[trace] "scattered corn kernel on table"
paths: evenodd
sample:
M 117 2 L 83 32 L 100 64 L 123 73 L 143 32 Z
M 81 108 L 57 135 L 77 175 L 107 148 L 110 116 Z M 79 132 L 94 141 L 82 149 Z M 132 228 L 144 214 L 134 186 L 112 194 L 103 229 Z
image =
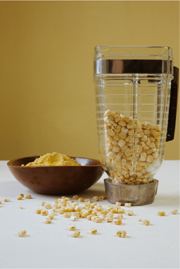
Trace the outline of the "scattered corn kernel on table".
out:
M 95 222 L 86 218 L 79 218 L 75 221 L 65 217 L 61 214 L 56 214 L 49 225 L 44 222 L 45 217 L 41 214 L 37 214 L 37 209 L 45 209 L 41 204 L 42 200 L 47 204 L 53 205 L 58 196 L 47 196 L 34 193 L 17 182 L 10 172 L 7 166 L 7 161 L 0 161 L 0 200 L 2 200 L 0 207 L 0 268 L 179 268 L 179 174 L 180 161 L 164 161 L 156 176 L 159 181 L 158 193 L 153 204 L 142 206 L 127 207 L 121 206 L 125 211 L 122 219 L 122 224 L 118 225 L 113 222 L 108 223 L 104 221 L 100 223 Z M 106 176 L 105 173 L 98 182 L 93 186 L 79 195 L 85 199 L 105 195 L 103 180 Z M 16 197 L 21 193 L 25 195 L 31 195 L 33 199 L 25 199 L 17 200 Z M 96 202 L 104 208 L 111 204 L 106 200 Z M 23 229 L 27 231 L 25 236 L 20 237 L 16 234 Z M 76 226 L 76 232 L 70 231 L 72 224 Z M 159 216 L 158 211 L 164 211 L 166 216 Z M 174 214 L 170 213 L 172 209 L 177 209 L 178 213 Z M 127 214 L 127 210 L 134 211 L 133 215 Z M 127 235 L 123 238 L 124 233 L 116 233 L 119 231 L 125 231 Z M 149 225 L 145 222 L 139 221 L 140 219 L 150 221 Z M 70 234 L 78 235 L 80 231 L 80 236 L 74 238 Z M 10 202 L 4 202 L 4 198 L 9 198 Z M 85 203 L 78 201 L 80 205 Z

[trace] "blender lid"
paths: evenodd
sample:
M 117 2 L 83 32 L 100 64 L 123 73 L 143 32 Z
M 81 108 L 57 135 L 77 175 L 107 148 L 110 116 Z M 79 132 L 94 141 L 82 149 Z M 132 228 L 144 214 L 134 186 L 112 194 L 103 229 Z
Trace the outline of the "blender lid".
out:
M 108 74 L 158 74 L 173 75 L 173 53 L 172 48 L 165 46 L 96 46 L 95 49 L 95 60 L 94 71 L 95 75 Z

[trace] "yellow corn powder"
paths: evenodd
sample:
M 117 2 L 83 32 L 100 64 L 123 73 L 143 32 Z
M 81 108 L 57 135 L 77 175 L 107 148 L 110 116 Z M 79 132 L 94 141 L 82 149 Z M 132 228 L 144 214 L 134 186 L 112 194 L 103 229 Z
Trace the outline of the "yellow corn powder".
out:
M 52 152 L 54 153 L 48 153 L 39 157 L 40 158 L 34 159 L 36 160 L 25 165 L 23 164 L 20 166 L 81 166 L 81 164 L 76 162 L 75 160 L 63 154 L 60 154 L 56 152 Z

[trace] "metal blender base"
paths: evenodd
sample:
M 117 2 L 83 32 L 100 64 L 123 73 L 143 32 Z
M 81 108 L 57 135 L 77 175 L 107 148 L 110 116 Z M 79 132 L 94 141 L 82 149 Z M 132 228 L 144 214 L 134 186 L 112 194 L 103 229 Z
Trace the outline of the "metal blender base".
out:
M 104 178 L 105 189 L 107 196 L 107 198 L 109 202 L 115 204 L 116 202 L 120 202 L 123 204 L 127 203 L 131 203 L 131 205 L 137 206 L 141 205 L 145 205 L 153 203 L 155 196 L 157 193 L 158 184 L 158 180 L 154 179 L 153 180 L 153 181 L 147 184 L 136 185 L 132 185 L 120 184 L 112 183 L 110 179 L 106 178 L 105 180 Z

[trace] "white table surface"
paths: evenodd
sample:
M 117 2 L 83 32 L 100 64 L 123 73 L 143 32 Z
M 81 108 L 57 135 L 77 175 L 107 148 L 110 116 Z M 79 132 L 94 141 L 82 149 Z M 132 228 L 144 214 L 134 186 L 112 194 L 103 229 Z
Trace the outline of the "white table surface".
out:
M 74 223 L 81 233 L 80 238 L 74 238 L 70 237 L 67 227 L 72 222 L 61 215 L 56 216 L 52 224 L 47 225 L 43 223 L 44 216 L 35 214 L 35 209 L 41 208 L 40 202 L 53 203 L 58 196 L 47 196 L 34 193 L 20 184 L 13 176 L 6 165 L 7 161 L 0 161 L 0 199 L 10 198 L 10 202 L 0 204 L 0 268 L 179 268 L 179 244 L 180 240 L 179 235 L 179 218 L 180 214 L 174 215 L 170 213 L 171 209 L 179 209 L 179 171 L 180 161 L 164 161 L 156 176 L 159 181 L 158 193 L 153 204 L 144 206 L 136 206 L 129 208 L 122 208 L 133 210 L 135 215 L 131 216 L 124 215 L 123 223 L 120 227 L 112 223 L 95 223 L 86 219 L 79 219 Z M 95 185 L 80 195 L 84 198 L 89 198 L 95 195 L 104 195 L 104 191 L 103 176 Z M 33 199 L 16 201 L 16 196 L 21 193 L 31 194 Z M 127 238 L 118 238 L 115 232 L 122 229 L 127 231 Z M 17 231 L 22 229 L 27 230 L 27 236 L 21 238 L 17 236 Z M 150 220 L 151 226 L 146 226 L 137 221 L 141 218 Z M 98 232 L 96 235 L 89 235 L 87 231 L 91 228 L 97 228 Z M 161 217 L 157 215 L 157 211 L 165 211 L 167 216 Z M 104 206 L 109 205 L 108 201 L 98 202 Z M 25 209 L 20 209 L 21 205 Z

